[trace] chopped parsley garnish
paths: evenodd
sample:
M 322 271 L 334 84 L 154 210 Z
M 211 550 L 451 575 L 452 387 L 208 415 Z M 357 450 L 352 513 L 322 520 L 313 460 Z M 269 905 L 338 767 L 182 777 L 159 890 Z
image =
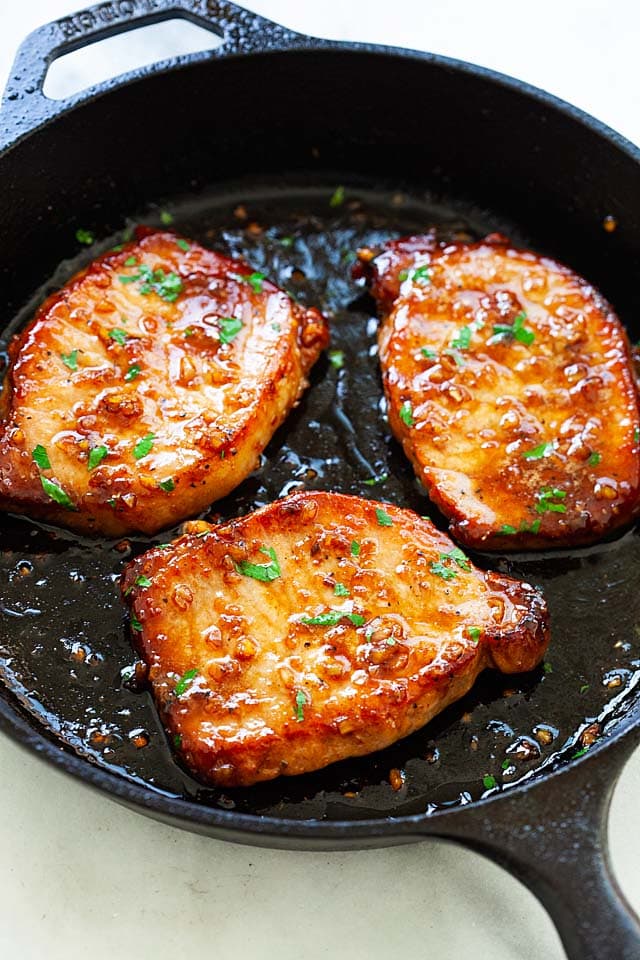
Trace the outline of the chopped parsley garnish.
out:
M 471 565 L 468 559 L 461 549 L 456 547 L 446 553 L 440 553 L 438 561 L 433 561 L 430 566 L 431 572 L 445 580 L 450 580 L 455 578 L 457 574 L 456 570 L 452 569 L 451 564 L 455 564 L 461 569 L 467 572 L 471 570 Z
M 32 452 L 32 458 L 33 460 L 41 470 L 51 470 L 51 464 L 45 447 L 41 445 L 37 445 Z
M 128 369 L 124 376 L 124 381 L 130 382 L 134 380 L 140 375 L 141 369 L 139 365 L 133 364 Z
M 521 522 L 519 528 L 506 524 L 501 527 L 497 532 L 501 535 L 514 535 L 518 533 L 529 533 L 536 534 L 540 531 L 541 522 L 540 518 L 538 518 L 529 524 L 524 521 Z
M 483 777 L 483 784 L 486 789 L 491 789 L 497 786 L 497 781 L 493 775 L 488 774 Z
M 334 586 L 334 595 L 337 597 L 349 597 L 350 593 L 348 588 L 343 584 L 337 581 Z
M 480 639 L 481 633 L 481 628 L 477 626 L 471 626 L 467 628 L 467 633 L 470 639 L 473 643 L 477 645 Z
M 596 466 L 600 463 L 602 459 L 602 455 L 598 452 L 594 451 L 591 454 L 588 459 L 589 466 Z
M 450 347 L 453 349 L 465 350 L 469 349 L 472 333 L 470 326 L 464 326 L 458 331 L 458 335 L 450 342 Z
M 329 206 L 333 208 L 340 206 L 344 203 L 345 197 L 345 190 L 343 186 L 339 185 L 335 190 L 331 197 L 329 201 Z
M 413 418 L 411 402 L 405 401 L 400 408 L 399 413 L 400 418 L 405 425 L 410 427 L 414 426 L 415 422 Z
M 329 361 L 334 368 L 339 370 L 343 368 L 344 364 L 344 352 L 340 350 L 331 350 L 328 354 Z
M 162 210 L 160 213 L 160 220 L 162 224 L 167 226 L 172 224 L 174 219 L 173 215 L 167 210 Z
M 53 501 L 71 510 L 75 510 L 75 506 L 68 495 L 57 482 L 51 480 L 43 476 L 40 477 L 43 490 Z
M 422 347 L 420 351 L 423 357 L 429 359 L 434 359 L 437 357 L 437 353 L 431 349 L 426 347 Z
M 174 687 L 174 693 L 176 697 L 180 697 L 187 689 L 191 684 L 193 680 L 198 674 L 198 668 L 191 668 L 182 675 Z
M 543 666 L 544 673 L 548 675 L 549 674 L 553 673 L 553 668 L 550 662 L 545 662 Z
M 135 459 L 137 460 L 141 459 L 149 454 L 153 447 L 155 439 L 155 434 L 150 433 L 136 442 L 133 453 Z
M 582 685 L 579 690 L 580 694 L 584 694 L 586 692 L 590 689 L 590 684 L 588 683 L 583 685 Z
M 185 252 L 188 252 L 191 248 L 190 244 L 186 240 L 179 238 L 175 241 L 177 246 Z
M 94 244 L 94 235 L 91 231 L 81 228 L 76 230 L 75 236 L 78 242 L 88 246 Z
M 125 284 L 140 281 L 140 294 L 145 295 L 155 293 L 167 302 L 174 303 L 182 291 L 182 282 L 179 276 L 174 272 L 166 273 L 161 267 L 153 271 L 147 264 L 141 264 L 137 274 L 119 276 L 120 281 Z
M 465 361 L 458 350 L 454 349 L 447 349 L 443 351 L 443 354 L 450 356 L 453 358 L 457 366 L 461 367 L 465 366 Z
M 132 630 L 139 632 L 143 630 L 141 622 L 133 614 L 130 619 L 130 623 Z
M 92 448 L 90 451 L 88 461 L 88 470 L 91 471 L 98 467 L 108 454 L 108 449 L 106 445 L 101 445 Z
M 499 339 L 508 338 L 512 338 L 529 347 L 535 340 L 535 333 L 524 326 L 527 319 L 527 314 L 523 311 L 517 315 L 511 325 L 505 324 L 497 324 L 493 326 L 493 335 Z
M 302 690 L 297 690 L 295 699 L 296 707 L 296 718 L 297 722 L 304 722 L 304 708 L 309 702 L 308 695 Z
M 192 327 L 188 327 L 184 329 L 183 334 L 184 338 L 187 338 L 192 337 L 195 331 Z
M 292 247 L 294 243 L 294 237 L 290 236 L 285 236 L 280 238 L 280 242 L 283 247 L 288 248 Z
M 240 319 L 233 317 L 222 317 L 218 319 L 219 339 L 222 344 L 230 344 L 233 340 L 243 328 L 243 323 Z
M 388 478 L 388 473 L 384 472 L 383 473 L 371 476 L 363 481 L 364 484 L 368 486 L 373 486 L 383 484 Z
M 152 581 L 145 575 L 141 575 L 136 578 L 135 585 L 139 587 L 146 588 L 150 587 L 152 585 Z
M 171 477 L 164 480 L 160 481 L 158 485 L 160 489 L 166 492 L 172 492 L 175 488 L 175 480 Z
M 640 442 L 640 428 L 636 427 L 635 426 L 633 437 L 634 443 L 636 443 Z
M 127 339 L 127 333 L 124 329 L 120 328 L 114 328 L 108 331 L 109 338 L 115 341 L 120 345 L 123 346 Z
M 531 449 L 522 453 L 522 458 L 528 460 L 539 460 L 551 454 L 554 449 L 554 442 L 544 442 Z
M 243 561 L 234 564 L 235 568 L 238 573 L 262 582 L 269 582 L 273 581 L 281 576 L 281 569 L 275 551 L 272 547 L 261 547 L 259 551 L 270 557 L 270 562 L 267 564 L 255 564 L 248 561 Z
M 180 734 L 176 734 L 173 738 L 173 744 L 176 749 L 180 748 L 182 744 L 182 735 Z
M 393 520 L 384 510 L 380 508 L 376 508 L 375 513 L 378 524 L 382 527 L 388 527 L 393 525 Z
M 358 542 L 354 540 L 351 542 L 351 546 L 350 551 L 352 556 L 359 557 L 361 548 Z
M 577 759 L 587 753 L 588 747 L 583 747 L 577 751 L 572 755 L 571 759 Z
M 263 280 L 266 279 L 266 274 L 264 273 L 254 271 L 253 273 L 245 275 L 237 274 L 231 274 L 232 278 L 249 284 L 254 292 L 258 293 L 262 293 Z
M 512 765 L 510 760 L 508 759 L 503 760 L 503 761 L 501 765 L 501 770 L 506 771 Z
M 563 501 L 566 497 L 566 492 L 557 488 L 543 487 L 536 495 L 538 502 L 536 505 L 536 511 L 543 514 L 549 512 L 566 513 L 566 505 L 562 503 L 553 502 L 557 500 Z
M 60 356 L 64 364 L 72 371 L 76 371 L 78 368 L 77 358 L 78 356 L 78 349 L 76 349 L 67 354 L 62 353 Z
M 414 282 L 425 285 L 431 282 L 431 274 L 429 266 L 423 264 L 423 266 L 410 270 L 403 270 L 398 273 L 398 282 L 403 282 L 410 278 Z
M 130 267 L 138 265 L 138 258 L 134 255 L 130 255 L 124 262 L 124 266 Z
M 351 613 L 340 610 L 333 610 L 312 617 L 304 616 L 300 617 L 300 622 L 309 626 L 319 626 L 332 627 L 336 625 L 343 619 L 347 619 L 356 627 L 362 626 L 367 621 L 363 615 Z

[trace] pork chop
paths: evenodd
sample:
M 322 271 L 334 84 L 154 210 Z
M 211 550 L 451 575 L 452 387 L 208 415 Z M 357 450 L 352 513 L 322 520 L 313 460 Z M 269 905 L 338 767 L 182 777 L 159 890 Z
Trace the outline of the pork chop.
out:
M 359 271 L 368 275 L 383 318 L 379 334 L 379 349 L 390 424 L 432 500 L 450 521 L 450 532 L 466 545 L 500 550 L 589 543 L 630 522 L 637 510 L 640 478 L 640 423 L 628 339 L 612 308 L 592 286 L 561 263 L 511 246 L 505 238 L 495 235 L 477 243 L 439 243 L 430 234 L 392 242 L 374 260 L 366 250 Z
M 232 522 L 213 527 L 198 522 L 169 547 L 152 549 L 130 564 L 123 579 L 123 595 L 130 606 L 132 630 L 148 667 L 153 693 L 173 745 L 189 770 L 202 781 L 229 787 L 317 770 L 335 761 L 382 749 L 416 730 L 468 691 L 485 666 L 511 673 L 531 670 L 540 662 L 549 640 L 547 609 L 541 594 L 528 584 L 475 568 L 461 551 L 429 521 L 398 507 L 331 493 L 298 493 Z
M 306 375 L 329 340 L 326 321 L 316 309 L 304 309 L 244 261 L 233 260 L 174 234 L 141 229 L 136 241 L 100 256 L 42 305 L 31 323 L 9 345 L 10 364 L 0 402 L 0 508 L 42 518 L 86 532 L 118 535 L 132 531 L 151 533 L 201 511 L 236 487 L 254 468 L 261 452 L 307 386 Z

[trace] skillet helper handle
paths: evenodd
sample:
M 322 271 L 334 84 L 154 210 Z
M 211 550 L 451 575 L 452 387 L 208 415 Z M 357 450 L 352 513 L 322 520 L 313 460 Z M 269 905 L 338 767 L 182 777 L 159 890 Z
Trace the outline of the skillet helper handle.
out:
M 612 793 L 624 765 L 639 738 L 627 735 L 561 773 L 533 786 L 524 794 L 505 795 L 498 803 L 468 809 L 453 832 L 447 829 L 447 836 L 485 855 L 512 873 L 536 895 L 550 915 L 557 929 L 569 960 L 640 960 L 640 922 L 619 888 L 611 870 L 608 853 L 607 824 Z
M 176 18 L 184 19 L 209 30 L 223 40 L 223 44 L 208 55 L 221 56 L 296 45 L 303 36 L 225 0 L 109 0 L 39 27 L 24 40 L 17 53 L 3 97 L 0 119 L 5 127 L 12 121 L 6 132 L 14 135 L 1 138 L 9 141 L 29 131 L 71 104 L 81 101 L 87 94 L 81 93 L 64 101 L 53 101 L 44 96 L 43 87 L 49 66 L 56 58 L 97 41 L 130 31 L 140 27 Z M 117 79 L 124 82 L 132 78 L 130 72 Z M 145 67 L 145 74 L 154 71 Z

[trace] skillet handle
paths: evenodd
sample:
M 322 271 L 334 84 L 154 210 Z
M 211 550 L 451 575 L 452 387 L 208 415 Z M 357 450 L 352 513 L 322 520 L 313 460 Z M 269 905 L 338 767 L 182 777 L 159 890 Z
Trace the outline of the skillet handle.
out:
M 110 0 L 41 26 L 27 36 L 18 50 L 3 97 L 0 123 L 7 135 L 0 138 L 4 142 L 10 142 L 88 96 L 88 92 L 84 91 L 65 100 L 53 101 L 44 96 L 43 86 L 50 64 L 59 57 L 97 41 L 141 27 L 175 18 L 184 19 L 209 30 L 224 41 L 216 50 L 188 55 L 188 60 L 223 56 L 300 45 L 307 38 L 226 0 Z M 132 71 L 91 89 L 93 93 L 131 80 L 139 71 Z M 185 62 L 183 57 L 142 68 L 145 74 L 163 71 L 177 62 Z
M 640 922 L 621 892 L 611 871 L 608 852 L 607 821 L 612 793 L 624 765 L 638 741 L 637 732 L 608 745 L 564 771 L 531 787 L 525 794 L 505 794 L 498 802 L 465 809 L 457 824 L 447 826 L 446 836 L 485 855 L 512 873 L 538 897 L 554 922 L 569 960 L 638 960 L 640 956 Z

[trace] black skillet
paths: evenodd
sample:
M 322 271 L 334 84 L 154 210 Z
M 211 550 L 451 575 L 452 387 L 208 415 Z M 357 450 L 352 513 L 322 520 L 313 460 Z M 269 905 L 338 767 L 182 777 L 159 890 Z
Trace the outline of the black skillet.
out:
M 640 301 L 640 153 L 613 131 L 544 93 L 475 66 L 417 52 L 316 40 L 289 31 L 227 3 L 201 0 L 113 0 L 39 29 L 25 41 L 17 57 L 0 115 L 0 204 L 3 252 L 0 268 L 6 335 L 27 317 L 41 298 L 99 250 L 114 244 L 133 222 L 159 223 L 172 212 L 178 229 L 216 247 L 244 254 L 305 302 L 317 304 L 333 317 L 334 349 L 343 352 L 319 364 L 306 399 L 268 449 L 263 465 L 213 515 L 234 516 L 300 485 L 359 493 L 430 510 L 389 433 L 379 399 L 372 303 L 348 277 L 354 248 L 435 224 L 445 237 L 498 230 L 565 261 L 596 283 L 616 306 L 634 338 Z M 605 826 L 611 794 L 622 767 L 640 738 L 640 597 L 640 539 L 634 530 L 589 550 L 511 557 L 480 555 L 473 558 L 542 585 L 552 611 L 553 639 L 545 668 L 525 677 L 483 676 L 472 693 L 421 732 L 382 753 L 315 774 L 233 793 L 202 789 L 173 760 L 146 690 L 135 690 L 130 667 L 134 659 L 117 595 L 117 573 L 146 542 L 92 543 L 20 518 L 3 518 L 0 545 L 0 725 L 9 736 L 65 770 L 136 810 L 195 831 L 237 841 L 290 848 L 339 849 L 405 843 L 436 835 L 463 843 L 501 863 L 530 887 L 550 911 L 571 960 L 640 957 L 640 929 L 609 871 Z M 219 49 L 135 71 L 60 103 L 45 99 L 41 89 L 53 58 L 103 37 L 176 16 L 204 25 L 225 41 Z M 87 250 L 74 239 L 77 228 L 93 231 L 99 242 Z M 389 479 L 372 486 L 364 481 L 386 472 Z

